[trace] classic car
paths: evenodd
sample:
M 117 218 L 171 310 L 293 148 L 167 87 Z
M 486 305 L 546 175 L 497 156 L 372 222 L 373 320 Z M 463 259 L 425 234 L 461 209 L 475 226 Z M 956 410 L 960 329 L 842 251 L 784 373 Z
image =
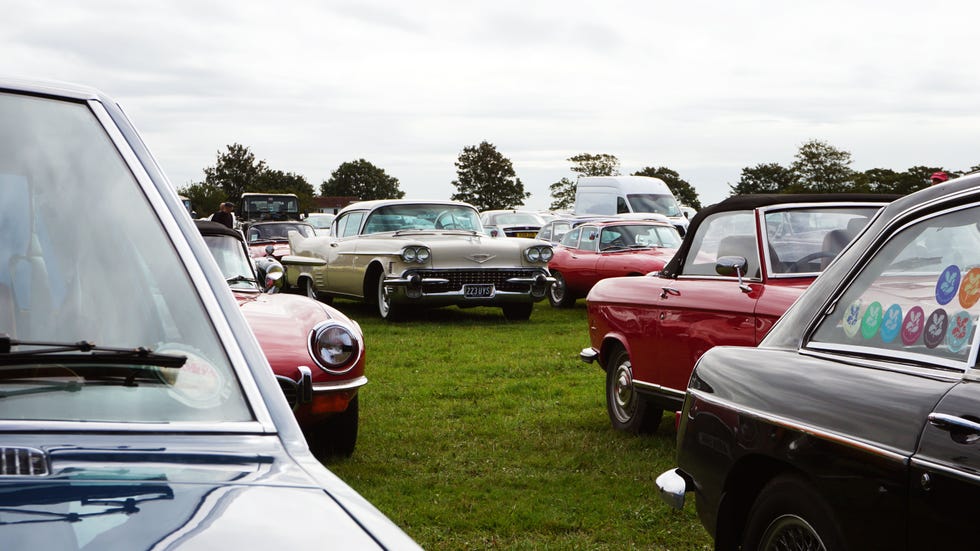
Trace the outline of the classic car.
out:
M 304 296 L 276 292 L 282 279 L 272 279 L 270 274 L 284 275 L 282 266 L 269 257 L 260 257 L 258 269 L 250 260 L 241 233 L 215 221 L 195 222 L 260 344 L 270 365 L 284 387 L 311 450 L 317 458 L 325 459 L 336 455 L 349 456 L 353 453 L 358 435 L 359 409 L 358 389 L 368 382 L 364 374 L 364 338 L 359 326 L 336 309 Z M 295 393 L 295 383 L 309 371 L 313 392 L 305 398 Z
M 329 235 L 330 225 L 335 218 L 335 214 L 325 213 L 311 213 L 303 220 L 307 223 L 313 226 L 316 235 Z
M 288 238 L 289 232 L 297 232 L 304 236 L 309 237 L 316 235 L 314 227 L 306 222 L 286 221 L 274 221 L 272 222 L 258 222 L 248 225 L 244 232 L 248 244 L 250 257 L 256 258 L 270 256 L 278 260 L 290 253 Z
M 7 549 L 299 549 L 323 542 L 349 549 L 418 548 L 407 535 L 314 458 L 261 348 L 184 205 L 118 104 L 98 91 L 68 84 L 0 80 L 0 306 L 0 547 Z M 88 224 L 66 215 L 66 205 L 85 205 Z M 296 382 L 298 392 L 308 392 L 311 383 L 306 377 Z
M 491 210 L 480 213 L 480 219 L 487 232 L 494 237 L 500 236 L 534 238 L 545 223 L 544 219 L 535 211 L 512 210 Z
M 641 276 L 661 269 L 673 256 L 681 242 L 681 238 L 674 226 L 668 222 L 650 222 L 615 219 L 602 219 L 583 223 L 565 233 L 549 265 L 549 270 L 555 280 L 549 291 L 549 301 L 553 307 L 573 307 L 577 298 L 586 296 L 593 286 L 600 280 L 611 277 Z
M 566 215 L 555 218 L 546 222 L 534 237 L 539 240 L 548 242 L 554 246 L 559 245 L 563 236 L 572 228 L 578 225 L 586 222 L 605 217 L 590 217 L 586 216 L 580 217 Z
M 696 360 L 709 348 L 719 345 L 755 346 L 788 307 L 859 230 L 893 196 L 848 194 L 795 195 L 785 194 L 732 197 L 698 212 L 675 255 L 658 274 L 641 277 L 609 278 L 597 283 L 586 298 L 590 344 L 579 356 L 586 362 L 597 362 L 605 372 L 607 411 L 613 428 L 631 432 L 652 432 L 659 426 L 663 410 L 674 411 L 682 404 L 687 383 Z M 746 259 L 742 271 L 731 270 L 733 257 Z
M 980 282 L 980 176 L 974 175 L 940 184 L 899 199 L 889 205 L 788 310 L 757 348 L 717 347 L 703 355 L 692 374 L 678 429 L 677 468 L 658 477 L 658 486 L 667 502 L 681 507 L 686 491 L 693 491 L 700 520 L 720 549 L 809 549 L 833 551 L 843 549 L 977 549 L 976 504 L 980 499 L 980 375 L 977 364 Z
M 288 234 L 293 255 L 282 258 L 287 274 L 287 287 L 317 298 L 345 297 L 376 304 L 381 318 L 394 319 L 419 308 L 452 305 L 461 306 L 499 306 L 508 320 L 528 320 L 535 302 L 544 299 L 550 284 L 554 281 L 546 267 L 553 254 L 551 246 L 532 239 L 516 238 L 491 238 L 485 233 L 476 210 L 468 204 L 448 201 L 380 200 L 356 203 L 341 209 L 333 223 L 330 236 L 304 237 L 297 232 Z

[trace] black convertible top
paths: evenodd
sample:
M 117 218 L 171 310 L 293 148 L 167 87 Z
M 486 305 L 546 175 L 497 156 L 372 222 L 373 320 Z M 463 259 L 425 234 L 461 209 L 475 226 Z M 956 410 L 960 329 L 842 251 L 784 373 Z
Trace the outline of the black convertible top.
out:
M 221 223 L 207 220 L 194 220 L 195 224 L 202 235 L 225 235 L 234 237 L 240 241 L 244 241 L 244 237 L 241 232 L 230 228 Z
M 664 267 L 660 272 L 661 277 L 676 278 L 687 255 L 699 226 L 705 218 L 719 212 L 743 210 L 751 210 L 761 207 L 784 204 L 853 202 L 888 203 L 902 196 L 897 194 L 841 193 L 826 193 L 822 194 L 757 194 L 733 196 L 698 211 L 690 222 L 682 242 L 675 255 Z

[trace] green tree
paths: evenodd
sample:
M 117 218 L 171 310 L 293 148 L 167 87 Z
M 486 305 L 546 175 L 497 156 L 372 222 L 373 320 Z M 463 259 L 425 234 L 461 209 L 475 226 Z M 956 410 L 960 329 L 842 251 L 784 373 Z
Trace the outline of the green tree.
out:
M 838 149 L 825 142 L 813 139 L 808 141 L 801 145 L 791 166 L 802 191 L 816 193 L 850 192 L 854 185 L 855 173 L 849 166 L 852 162 L 850 152 Z
M 330 178 L 322 183 L 320 187 L 320 196 L 357 197 L 361 200 L 392 199 L 399 199 L 404 197 L 404 192 L 400 190 L 398 179 L 387 174 L 384 170 L 362 158 L 357 160 L 343 163 L 332 173 Z
M 224 192 L 226 200 L 237 204 L 243 192 L 255 189 L 255 182 L 259 175 L 266 170 L 265 161 L 256 161 L 255 156 L 248 147 L 235 143 L 227 146 L 226 153 L 218 152 L 215 166 L 204 168 L 205 184 L 218 187 Z
M 741 195 L 771 193 L 788 193 L 797 188 L 795 175 L 792 170 L 786 168 L 776 163 L 768 163 L 766 164 L 759 164 L 753 167 L 746 167 L 742 169 L 739 182 L 735 186 L 729 185 L 731 195 Z
M 576 189 L 576 183 L 568 178 L 564 177 L 557 182 L 550 184 L 549 188 L 552 201 L 549 208 L 552 210 L 564 210 L 573 208 L 575 199 Z
M 291 172 L 287 173 L 280 170 L 268 169 L 259 174 L 248 191 L 275 193 L 292 193 L 298 196 L 300 212 L 310 212 L 315 210 L 314 196 L 315 190 L 305 177 Z
M 216 185 L 205 182 L 197 182 L 177 190 L 179 194 L 189 198 L 196 212 L 198 217 L 206 217 L 217 211 L 220 204 L 226 200 L 226 195 L 224 191 Z
M 517 178 L 511 161 L 498 152 L 493 144 L 483 140 L 478 146 L 465 146 L 455 163 L 457 170 L 457 179 L 452 182 L 458 191 L 450 199 L 470 203 L 480 211 L 502 209 L 511 209 L 522 205 L 531 194 L 525 190 L 521 180 Z
M 702 206 L 697 192 L 690 183 L 680 177 L 679 173 L 666 167 L 646 167 L 633 173 L 634 176 L 645 176 L 658 178 L 664 181 L 674 195 L 681 204 L 689 206 L 697 210 L 701 210 Z
M 620 162 L 616 156 L 609 154 L 593 154 L 583 153 L 571 157 L 566 160 L 572 163 L 571 170 L 579 176 L 620 176 Z M 576 183 L 568 178 L 563 178 L 549 186 L 550 194 L 553 200 L 550 207 L 553 210 L 563 210 L 573 208 L 576 194 Z

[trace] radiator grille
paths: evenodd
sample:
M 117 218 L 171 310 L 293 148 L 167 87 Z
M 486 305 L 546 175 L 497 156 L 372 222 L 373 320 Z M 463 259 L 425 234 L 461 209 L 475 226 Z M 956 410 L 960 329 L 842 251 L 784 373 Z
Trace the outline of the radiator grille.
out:
M 516 269 L 477 269 L 475 270 L 424 270 L 417 272 L 424 278 L 436 278 L 449 280 L 448 284 L 424 284 L 424 291 L 430 293 L 460 291 L 464 284 L 493 284 L 498 291 L 524 292 L 529 290 L 529 285 L 522 283 L 505 283 L 510 278 L 531 278 L 542 272 L 536 270 Z
M 44 452 L 33 448 L 19 448 L 0 447 L 0 476 L 41 476 L 49 474 L 48 464 Z
M 295 408 L 298 400 L 298 386 L 297 382 L 287 377 L 280 375 L 276 375 L 277 380 L 282 391 L 285 396 L 288 403 L 291 407 Z

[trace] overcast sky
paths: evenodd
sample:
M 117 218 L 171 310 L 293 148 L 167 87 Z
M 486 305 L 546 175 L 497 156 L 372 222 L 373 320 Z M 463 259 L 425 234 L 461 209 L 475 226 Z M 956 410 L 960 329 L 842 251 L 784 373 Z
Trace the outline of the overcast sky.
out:
M 454 191 L 455 161 L 464 147 L 488 141 L 512 162 L 530 197 L 527 207 L 546 208 L 550 203 L 548 184 L 573 175 L 566 158 L 581 153 L 606 153 L 619 157 L 624 175 L 648 166 L 668 166 L 695 187 L 705 205 L 725 198 L 744 167 L 773 162 L 789 165 L 802 142 L 817 138 L 852 153 L 853 169 L 890 168 L 899 171 L 921 164 L 962 171 L 980 163 L 980 57 L 976 29 L 980 5 L 972 1 L 676 1 L 393 1 L 262 1 L 0 0 L 0 75 L 74 82 L 97 87 L 118 101 L 134 121 L 175 187 L 196 183 L 229 143 L 242 143 L 272 168 L 304 175 L 316 189 L 341 163 L 364 158 L 398 179 L 408 198 L 448 198 Z

